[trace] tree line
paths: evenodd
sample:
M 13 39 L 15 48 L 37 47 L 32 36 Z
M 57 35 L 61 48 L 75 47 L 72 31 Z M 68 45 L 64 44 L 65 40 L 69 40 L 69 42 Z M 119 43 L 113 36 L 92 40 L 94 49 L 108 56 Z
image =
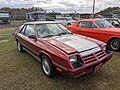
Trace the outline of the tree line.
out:
M 101 15 L 105 16 L 104 15 L 112 14 L 110 13 L 115 14 L 120 14 L 120 7 L 109 7 L 105 9 L 100 11 L 101 12 L 96 13 Z
M 12 21 L 13 20 L 25 20 L 26 18 L 26 13 L 32 12 L 35 11 L 41 10 L 41 11 L 45 9 L 43 9 L 38 7 L 26 8 L 15 8 L 3 7 L 5 8 L 1 8 L 0 11 L 8 11 L 10 13 Z
M 13 8 L 3 7 L 5 8 L 0 8 L 0 11 L 9 11 L 11 15 L 11 19 L 14 20 L 25 20 L 26 18 L 26 13 L 40 10 L 45 10 L 43 9 L 38 7 L 26 8 Z M 101 12 L 96 13 L 98 14 L 103 15 L 103 16 L 111 13 L 116 14 L 120 14 L 120 7 L 109 7 L 105 9 L 100 11 Z

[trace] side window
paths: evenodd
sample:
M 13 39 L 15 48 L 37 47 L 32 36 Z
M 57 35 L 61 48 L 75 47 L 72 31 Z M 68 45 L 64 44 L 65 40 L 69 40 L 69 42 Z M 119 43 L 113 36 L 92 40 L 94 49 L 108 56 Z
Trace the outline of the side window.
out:
M 26 25 L 22 26 L 24 27 L 20 27 L 21 29 L 20 33 L 23 34 L 24 34 L 25 28 L 26 30 Z
M 79 23 L 78 26 L 78 27 L 87 28 L 97 28 L 94 24 L 93 22 L 87 21 L 83 21 Z
M 25 35 L 27 36 L 31 35 L 35 35 L 34 29 L 34 25 L 27 25 L 25 31 Z

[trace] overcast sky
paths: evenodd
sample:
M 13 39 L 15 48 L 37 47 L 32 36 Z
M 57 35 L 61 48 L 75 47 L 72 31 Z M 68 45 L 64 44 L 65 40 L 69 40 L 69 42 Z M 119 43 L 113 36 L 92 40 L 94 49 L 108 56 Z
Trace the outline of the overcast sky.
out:
M 0 8 L 5 7 L 20 8 L 29 8 L 34 6 L 35 7 L 40 7 L 47 10 L 47 11 L 51 11 L 55 10 L 53 11 L 64 12 L 72 12 L 76 11 L 82 13 L 90 13 L 92 12 L 92 8 L 93 0 L 0 0 Z M 120 0 L 96 0 L 96 3 L 95 12 L 99 12 L 99 11 L 104 9 L 108 7 L 120 7 Z

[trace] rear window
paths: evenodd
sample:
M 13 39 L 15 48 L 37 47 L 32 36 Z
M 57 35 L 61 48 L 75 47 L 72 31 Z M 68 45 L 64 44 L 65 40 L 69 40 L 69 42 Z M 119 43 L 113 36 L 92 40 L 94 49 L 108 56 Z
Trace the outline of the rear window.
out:
M 9 17 L 9 13 L 0 13 L 0 17 Z

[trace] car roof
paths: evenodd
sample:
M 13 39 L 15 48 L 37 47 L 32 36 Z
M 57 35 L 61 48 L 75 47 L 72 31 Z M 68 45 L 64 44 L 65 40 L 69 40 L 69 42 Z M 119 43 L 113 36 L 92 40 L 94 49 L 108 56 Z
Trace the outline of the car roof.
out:
M 31 22 L 27 22 L 24 24 L 58 24 L 58 22 L 52 21 L 35 21 Z
M 81 21 L 95 21 L 100 20 L 104 20 L 106 19 L 96 18 L 90 18 L 92 19 L 88 19 L 78 20 Z

